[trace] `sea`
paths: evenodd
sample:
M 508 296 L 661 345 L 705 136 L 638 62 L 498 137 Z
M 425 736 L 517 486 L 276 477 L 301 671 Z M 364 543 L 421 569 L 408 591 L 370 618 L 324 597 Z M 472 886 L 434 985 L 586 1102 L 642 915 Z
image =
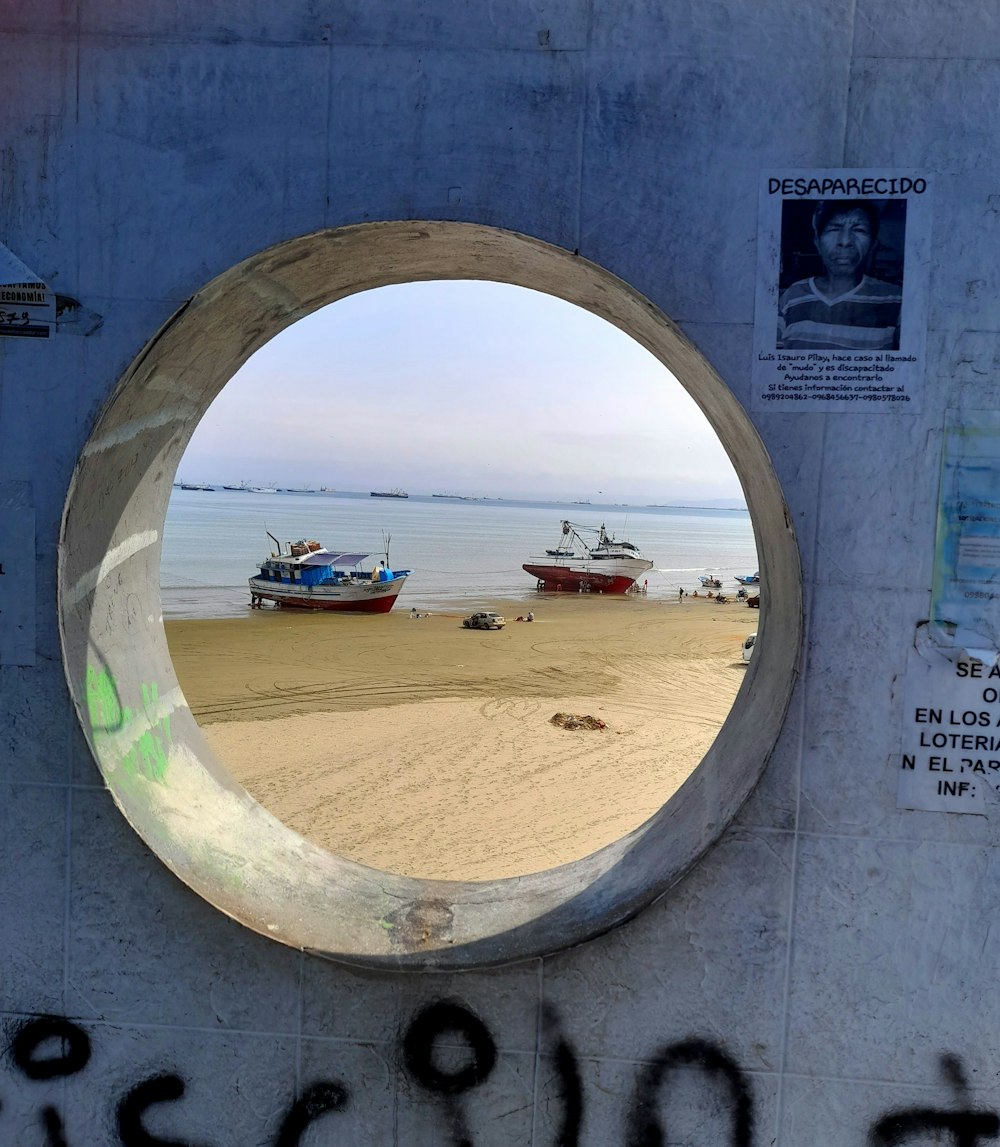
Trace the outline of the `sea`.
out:
M 564 519 L 592 530 L 603 524 L 616 539 L 630 541 L 655 565 L 644 578 L 648 597 L 677 601 L 679 589 L 700 590 L 698 575 L 715 574 L 732 593 L 738 588 L 735 577 L 757 571 L 758 561 L 750 517 L 746 510 L 461 498 L 411 494 L 408 498 L 372 498 L 368 492 L 263 492 L 187 490 L 173 488 L 164 527 L 161 563 L 161 592 L 164 618 L 177 620 L 247 616 L 249 602 L 247 579 L 257 572 L 257 563 L 274 549 L 268 532 L 283 543 L 312 538 L 328 548 L 369 553 L 379 560 L 388 548 L 390 567 L 412 569 L 394 609 L 471 612 L 499 599 L 529 605 L 538 598 L 535 579 L 521 568 L 524 562 L 558 544 Z

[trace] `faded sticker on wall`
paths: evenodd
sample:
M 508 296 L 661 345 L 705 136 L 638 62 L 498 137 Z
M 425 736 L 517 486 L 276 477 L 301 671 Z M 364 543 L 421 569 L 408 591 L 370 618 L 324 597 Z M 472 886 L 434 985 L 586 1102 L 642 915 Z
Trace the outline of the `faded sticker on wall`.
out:
M 924 367 L 930 234 L 930 185 L 927 178 L 914 173 L 828 169 L 815 171 L 766 173 L 761 178 L 751 408 L 757 410 L 914 410 L 920 405 Z
M 0 337 L 48 338 L 54 329 L 56 317 L 56 304 L 55 295 L 44 282 L 4 245 L 0 242 Z
M 1000 657 L 1000 414 L 986 410 L 952 415 L 944 433 L 931 604 L 931 636 L 937 645 L 962 650 L 991 665 Z

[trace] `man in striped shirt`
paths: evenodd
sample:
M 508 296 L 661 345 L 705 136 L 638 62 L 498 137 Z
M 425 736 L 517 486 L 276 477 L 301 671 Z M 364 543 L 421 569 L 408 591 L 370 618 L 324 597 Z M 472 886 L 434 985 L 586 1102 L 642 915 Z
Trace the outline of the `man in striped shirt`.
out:
M 824 349 L 854 351 L 898 350 L 902 288 L 864 274 L 878 236 L 879 214 L 874 202 L 862 200 L 820 202 L 813 216 L 814 241 L 824 267 L 823 274 L 792 283 L 780 296 L 777 349 Z

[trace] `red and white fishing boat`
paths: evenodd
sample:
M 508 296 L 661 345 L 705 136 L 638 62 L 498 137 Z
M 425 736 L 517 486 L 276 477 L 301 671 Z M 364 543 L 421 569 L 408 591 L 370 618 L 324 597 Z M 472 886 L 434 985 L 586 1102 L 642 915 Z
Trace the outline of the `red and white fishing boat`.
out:
M 636 546 L 630 542 L 617 540 L 607 532 L 603 523 L 599 528 L 587 527 L 564 520 L 557 549 L 546 549 L 544 555 L 530 558 L 521 568 L 538 579 L 538 588 L 549 591 L 624 593 L 632 586 L 636 579 L 653 566 L 653 562 L 643 557 Z M 596 535 L 596 542 L 586 542 L 580 531 Z
M 372 554 L 355 551 L 333 551 L 322 547 L 318 541 L 304 540 L 287 544 L 287 551 L 269 534 L 279 549 L 260 561 L 260 572 L 249 579 L 252 608 L 259 608 L 265 600 L 281 606 L 346 612 L 385 613 L 390 611 L 411 570 L 388 568 L 388 538 L 385 559 L 364 570 L 361 565 Z

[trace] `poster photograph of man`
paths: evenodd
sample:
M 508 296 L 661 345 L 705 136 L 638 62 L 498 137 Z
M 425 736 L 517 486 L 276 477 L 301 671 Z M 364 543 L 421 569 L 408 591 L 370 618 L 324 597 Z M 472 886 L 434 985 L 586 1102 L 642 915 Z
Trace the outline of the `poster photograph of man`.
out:
M 907 199 L 825 199 L 786 199 L 782 202 L 776 350 L 884 351 L 900 350 Z
M 885 169 L 814 169 L 760 172 L 751 398 L 752 409 L 786 412 L 814 410 L 916 413 L 922 401 L 931 243 L 932 182 L 920 172 Z

